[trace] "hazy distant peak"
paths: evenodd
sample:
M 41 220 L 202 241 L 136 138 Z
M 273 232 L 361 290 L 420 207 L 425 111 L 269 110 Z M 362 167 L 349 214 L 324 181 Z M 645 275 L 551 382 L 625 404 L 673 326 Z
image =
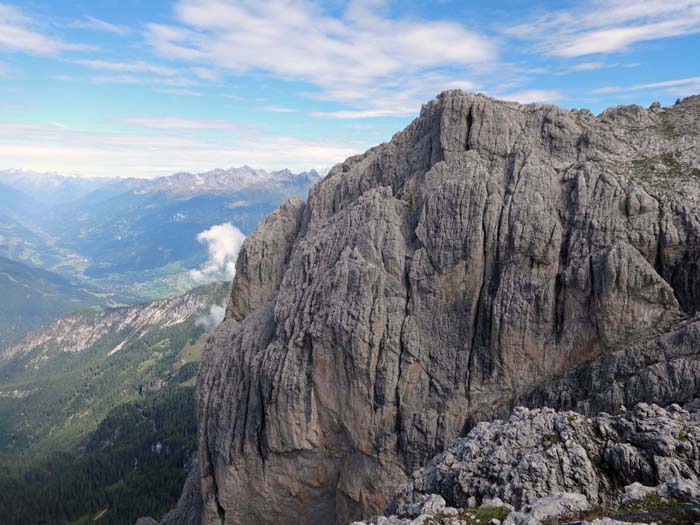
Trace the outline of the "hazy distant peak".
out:
M 62 175 L 56 172 L 35 172 L 30 170 L 16 169 L 0 170 L 0 182 L 30 195 L 39 200 L 54 204 L 68 202 L 78 199 L 102 187 L 117 185 L 138 194 L 165 192 L 178 195 L 203 194 L 218 192 L 232 192 L 250 189 L 280 189 L 307 186 L 321 180 L 322 176 L 315 170 L 296 173 L 288 169 L 269 171 L 262 169 L 256 169 L 248 165 L 225 169 L 219 168 L 203 172 L 193 173 L 184 171 L 151 179 L 141 178 L 86 178 Z
M 165 192 L 179 194 L 199 194 L 213 192 L 230 192 L 248 189 L 273 189 L 277 188 L 312 184 L 322 177 L 314 170 L 299 173 L 295 173 L 288 169 L 269 171 L 262 169 L 256 169 L 244 164 L 244 166 L 225 169 L 218 168 L 205 172 L 198 173 L 180 172 L 173 175 L 160 177 L 150 180 L 144 180 L 139 186 L 140 191 L 159 192 Z

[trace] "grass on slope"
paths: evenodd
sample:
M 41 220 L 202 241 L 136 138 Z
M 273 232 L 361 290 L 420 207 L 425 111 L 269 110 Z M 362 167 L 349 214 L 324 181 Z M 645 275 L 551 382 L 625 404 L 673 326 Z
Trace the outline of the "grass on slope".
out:
M 57 451 L 68 451 L 77 445 L 86 434 L 94 430 L 114 407 L 139 399 L 144 393 L 156 390 L 174 379 L 183 368 L 199 361 L 204 340 L 204 329 L 196 323 L 200 315 L 195 313 L 183 322 L 168 327 L 164 321 L 138 333 L 108 333 L 89 348 L 78 353 L 64 351 L 60 339 L 50 340 L 0 368 L 0 459 L 7 458 L 18 464 L 29 464 Z M 219 284 L 201 288 L 189 293 L 206 295 L 207 304 L 220 304 L 228 292 L 228 286 Z M 81 323 L 73 330 L 88 330 L 101 313 L 83 313 Z M 129 317 L 129 310 L 125 309 L 123 315 Z
M 145 392 L 157 389 L 160 382 L 167 381 L 183 364 L 177 359 L 184 346 L 196 344 L 204 330 L 196 326 L 194 318 L 183 323 L 165 328 L 153 328 L 142 337 L 130 342 L 112 356 L 106 355 L 122 341 L 120 334 L 111 334 L 94 347 L 81 353 L 65 352 L 58 361 L 50 361 L 38 369 L 29 368 L 20 376 L 2 385 L 4 391 L 28 392 L 23 398 L 0 397 L 0 456 L 10 456 L 25 463 L 45 456 L 56 450 L 68 450 L 75 446 L 86 433 L 96 428 L 113 407 L 136 399 Z

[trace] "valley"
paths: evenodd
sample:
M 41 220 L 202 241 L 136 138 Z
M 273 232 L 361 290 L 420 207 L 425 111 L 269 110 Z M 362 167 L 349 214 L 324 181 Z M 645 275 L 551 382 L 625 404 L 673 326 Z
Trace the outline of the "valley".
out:
M 181 296 L 134 306 L 82 312 L 63 317 L 11 344 L 0 355 L 0 495 L 0 508 L 11 509 L 2 522 L 22 524 L 34 520 L 80 522 L 86 515 L 90 519 L 104 509 L 103 519 L 111 523 L 133 523 L 147 508 L 164 513 L 175 503 L 195 446 L 194 383 L 207 329 L 219 321 L 229 290 L 229 283 L 215 283 L 195 289 Z
M 207 246 L 197 241 L 197 235 L 217 224 L 231 223 L 245 234 L 251 233 L 263 217 L 291 196 L 304 196 L 320 177 L 315 171 L 296 174 L 289 171 L 268 172 L 247 167 L 196 174 L 183 173 L 155 179 L 86 179 L 12 170 L 0 171 L 0 263 L 0 292 L 6 291 L 12 299 L 3 305 L 3 320 L 0 324 L 0 348 L 14 339 L 60 315 L 88 307 L 114 306 L 158 299 L 184 293 L 200 283 L 191 278 L 191 271 L 208 261 Z M 22 289 L 35 291 L 21 296 Z

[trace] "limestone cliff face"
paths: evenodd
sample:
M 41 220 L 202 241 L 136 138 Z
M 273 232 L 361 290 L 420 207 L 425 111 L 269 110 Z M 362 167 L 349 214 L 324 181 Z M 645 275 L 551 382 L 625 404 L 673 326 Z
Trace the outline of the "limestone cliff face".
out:
M 203 523 L 340 523 L 382 512 L 394 487 L 477 421 L 513 404 L 555 399 L 553 380 L 565 381 L 571 398 L 557 400 L 561 406 L 575 404 L 610 386 L 567 375 L 582 366 L 600 366 L 630 344 L 649 343 L 647 367 L 656 361 L 652 340 L 674 330 L 682 330 L 698 349 L 699 332 L 679 326 L 700 307 L 700 97 L 691 97 L 671 108 L 617 107 L 595 117 L 586 111 L 568 111 L 552 106 L 523 106 L 452 90 L 424 106 L 418 119 L 391 140 L 337 166 L 311 190 L 307 205 L 291 200 L 272 215 L 244 243 L 227 318 L 208 344 L 198 379 L 200 482 Z M 639 385 L 614 400 L 631 404 L 653 394 Z M 637 369 L 633 356 L 626 356 L 625 375 L 615 375 L 620 390 Z M 669 402 L 691 383 L 681 381 L 669 386 L 664 401 Z

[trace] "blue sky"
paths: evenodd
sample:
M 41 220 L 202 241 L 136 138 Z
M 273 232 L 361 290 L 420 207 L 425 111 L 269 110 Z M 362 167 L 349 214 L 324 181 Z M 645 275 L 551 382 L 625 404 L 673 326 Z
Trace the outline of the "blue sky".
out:
M 445 89 L 458 88 L 516 101 L 554 103 L 567 107 L 587 107 L 597 113 L 614 104 L 663 102 L 700 92 L 700 0 L 596 0 L 585 2 L 366 0 L 347 1 L 275 0 L 69 0 L 0 2 L 0 168 L 20 168 L 86 176 L 150 176 L 247 164 L 266 169 L 290 168 L 296 170 L 327 167 L 390 137 L 417 116 L 421 104 Z

